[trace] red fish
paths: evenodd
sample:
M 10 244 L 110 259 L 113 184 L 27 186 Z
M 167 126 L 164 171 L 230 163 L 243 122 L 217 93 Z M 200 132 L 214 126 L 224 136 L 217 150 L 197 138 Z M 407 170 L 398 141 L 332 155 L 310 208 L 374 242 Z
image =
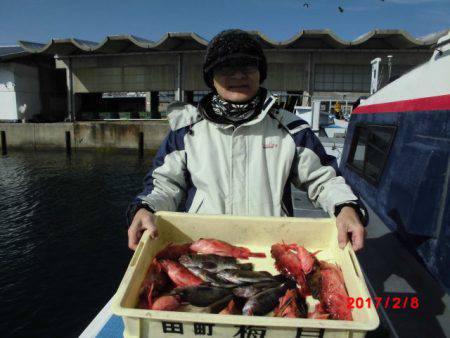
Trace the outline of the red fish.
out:
M 302 317 L 299 309 L 297 305 L 297 293 L 294 289 L 290 289 L 286 291 L 284 296 L 280 298 L 280 303 L 274 311 L 274 317 L 280 317 L 297 318 Z
M 166 295 L 166 296 L 162 296 L 156 299 L 151 308 L 152 310 L 169 311 L 174 311 L 178 309 L 180 307 L 181 303 L 178 295 Z
M 145 302 L 146 300 L 149 308 L 151 308 L 153 301 L 153 297 L 155 296 L 165 288 L 169 281 L 166 275 L 162 270 L 161 264 L 155 258 L 150 265 L 146 276 L 144 280 L 141 285 L 140 294 L 141 298 L 145 298 Z
M 215 239 L 205 239 L 201 238 L 192 244 L 190 247 L 193 251 L 204 254 L 213 254 L 221 256 L 229 257 L 233 257 L 243 259 L 247 259 L 250 257 L 259 257 L 263 258 L 267 256 L 263 253 L 255 253 L 251 252 L 248 248 L 242 247 L 237 247 L 225 242 Z
M 192 253 L 192 251 L 190 247 L 192 243 L 179 244 L 179 245 L 171 243 L 169 243 L 169 244 L 154 256 L 158 259 L 169 259 L 174 261 L 178 261 L 178 260 L 182 255 L 186 255 Z
M 236 305 L 233 299 L 228 303 L 227 307 L 220 311 L 219 314 L 226 315 L 230 315 L 241 314 L 241 312 L 237 306 Z
M 312 270 L 316 260 L 315 256 L 319 251 L 314 252 L 316 253 L 311 253 L 302 246 L 298 246 L 296 244 L 293 251 L 297 251 L 297 255 L 301 263 L 302 269 L 305 275 L 309 274 Z
M 306 282 L 305 275 L 303 271 L 301 262 L 297 254 L 294 253 L 291 249 L 297 245 L 290 245 L 278 243 L 271 246 L 271 254 L 275 261 L 275 266 L 279 272 L 288 277 L 296 281 L 300 288 L 301 292 L 304 296 L 308 294 L 308 288 Z
M 328 263 L 325 265 L 321 264 L 321 289 L 319 298 L 323 307 L 330 315 L 331 319 L 346 320 L 352 320 L 351 310 L 347 306 L 348 294 L 346 290 L 342 272 L 338 266 Z
M 198 285 L 202 284 L 203 280 L 193 274 L 186 268 L 180 264 L 171 260 L 163 259 L 161 262 L 162 267 L 166 272 L 171 280 L 179 287 Z

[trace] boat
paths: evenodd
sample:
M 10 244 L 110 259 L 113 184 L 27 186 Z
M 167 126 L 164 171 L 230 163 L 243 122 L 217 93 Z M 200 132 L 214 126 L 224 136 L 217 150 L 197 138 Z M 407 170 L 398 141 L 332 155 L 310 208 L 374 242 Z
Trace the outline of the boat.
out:
M 332 118 L 333 123 L 323 127 L 327 136 L 327 137 L 332 138 L 341 137 L 345 137 L 347 132 L 348 125 L 348 121 L 344 119 L 339 119 L 335 117 Z
M 450 57 L 450 33 L 438 40 L 433 54 L 430 60 L 416 67 L 401 77 L 385 86 L 366 99 L 353 111 L 348 128 L 341 164 L 343 175 L 351 186 L 391 230 L 397 232 L 408 245 L 420 258 L 434 277 L 438 279 L 446 291 L 450 292 L 450 190 Z

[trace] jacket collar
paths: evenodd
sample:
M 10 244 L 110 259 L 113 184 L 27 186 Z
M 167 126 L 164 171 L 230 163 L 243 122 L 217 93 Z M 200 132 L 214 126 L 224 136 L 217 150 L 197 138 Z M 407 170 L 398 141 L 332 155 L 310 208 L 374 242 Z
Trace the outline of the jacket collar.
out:
M 258 123 L 263 120 L 270 110 L 276 101 L 276 97 L 268 90 L 264 89 L 265 93 L 266 93 L 262 104 L 261 111 L 255 118 L 238 126 L 238 127 L 245 126 L 253 125 Z M 225 124 L 216 122 L 210 119 L 206 113 L 204 108 L 205 102 L 208 98 L 206 96 L 204 102 L 203 98 L 199 104 L 198 109 L 201 115 L 207 120 L 218 128 L 227 129 L 235 127 L 231 124 Z M 210 95 L 212 94 L 207 94 Z

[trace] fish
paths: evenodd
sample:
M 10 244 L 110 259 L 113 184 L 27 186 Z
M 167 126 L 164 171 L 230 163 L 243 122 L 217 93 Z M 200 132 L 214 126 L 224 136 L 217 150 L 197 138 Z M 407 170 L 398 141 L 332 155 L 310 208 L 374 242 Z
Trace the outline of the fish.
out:
M 276 307 L 279 302 L 279 298 L 284 294 L 287 288 L 285 284 L 273 288 L 267 289 L 249 298 L 245 304 L 242 311 L 243 315 L 254 316 L 262 316 L 270 312 Z
M 237 306 L 233 298 L 223 310 L 219 312 L 219 314 L 224 315 L 236 315 L 241 314 L 241 312 L 239 308 Z
M 306 318 L 307 314 L 307 307 L 306 303 L 305 298 L 300 296 L 296 291 L 296 289 L 288 289 L 283 297 L 280 298 L 279 304 L 274 311 L 274 317 L 300 318 Z
M 173 311 L 177 310 L 180 306 L 181 304 L 180 297 L 177 295 L 166 295 L 160 297 L 156 299 L 152 306 L 149 308 L 153 310 L 166 311 Z
M 191 273 L 189 270 L 180 264 L 170 260 L 164 259 L 160 261 L 162 267 L 167 274 L 170 279 L 179 287 L 190 286 L 195 285 L 199 285 L 205 282 L 200 278 Z
M 149 267 L 145 278 L 141 285 L 139 293 L 141 299 L 144 298 L 147 304 L 148 308 L 151 308 L 153 303 L 153 297 L 157 296 L 161 291 L 163 291 L 168 284 L 169 280 L 166 274 L 162 271 L 162 267 L 160 263 L 154 258 Z
M 225 280 L 234 284 L 243 284 L 250 283 L 267 282 L 271 282 L 275 281 L 275 277 L 268 272 L 264 271 L 249 271 L 245 270 L 225 269 L 217 273 L 217 276 L 221 279 Z
M 249 285 L 242 286 L 236 287 L 233 290 L 234 295 L 238 297 L 245 298 L 249 298 L 266 289 L 271 288 L 272 288 L 281 284 L 282 283 L 276 282 L 271 282 L 269 283 L 266 282 L 262 283 L 257 283 Z
M 194 274 L 196 276 L 200 278 L 205 282 L 210 284 L 214 286 L 223 287 L 235 287 L 235 285 L 228 282 L 227 281 L 220 278 L 215 274 L 203 269 L 194 267 L 188 267 L 188 270 Z
M 302 246 L 297 245 L 294 247 L 294 251 L 297 251 L 297 255 L 300 261 L 303 272 L 305 275 L 309 274 L 312 270 L 317 260 L 315 256 L 320 252 L 320 250 L 313 253 L 311 253 Z
M 322 281 L 320 265 L 319 263 L 315 263 L 310 273 L 306 276 L 306 280 L 308 288 L 313 298 L 318 299 L 319 299 L 321 290 L 321 285 Z
M 208 271 L 214 273 L 226 269 L 231 269 L 252 270 L 254 264 L 248 263 L 241 264 L 237 262 L 236 258 L 232 257 L 226 257 L 220 256 L 213 254 L 205 254 L 201 255 L 195 254 L 181 256 L 178 261 L 183 265 L 188 268 L 193 267 L 197 267 Z
M 303 270 L 301 261 L 297 254 L 291 250 L 297 247 L 295 244 L 288 245 L 283 243 L 278 243 L 271 246 L 271 254 L 275 261 L 275 266 L 278 271 L 285 276 L 295 281 L 299 286 L 303 296 L 307 295 L 309 291 L 306 281 L 306 278 Z
M 192 253 L 192 251 L 190 247 L 192 243 L 178 244 L 169 243 L 169 244 L 157 253 L 155 256 L 158 260 L 163 259 L 167 259 L 175 261 L 178 261 L 179 257 L 186 254 Z
M 327 265 L 322 265 L 321 270 L 321 287 L 319 299 L 322 306 L 325 311 L 330 314 L 330 319 L 345 320 L 353 320 L 350 308 L 347 307 L 348 294 L 346 289 L 342 272 L 338 266 L 327 263 Z
M 231 294 L 211 304 L 206 307 L 202 308 L 201 312 L 204 313 L 213 313 L 217 314 L 218 313 L 226 307 L 229 302 L 233 299 L 233 294 Z
M 203 285 L 196 286 L 192 286 L 180 287 L 173 290 L 172 294 L 178 295 L 182 301 L 198 307 L 204 307 L 208 306 L 217 301 L 231 294 L 232 291 L 229 289 L 211 286 Z
M 252 252 L 247 248 L 234 246 L 226 242 L 215 239 L 209 239 L 201 238 L 194 242 L 190 247 L 190 249 L 198 253 L 207 254 L 213 254 L 221 256 L 238 258 L 243 259 L 247 259 L 250 257 L 257 257 L 264 258 L 267 256 L 263 253 L 258 253 Z

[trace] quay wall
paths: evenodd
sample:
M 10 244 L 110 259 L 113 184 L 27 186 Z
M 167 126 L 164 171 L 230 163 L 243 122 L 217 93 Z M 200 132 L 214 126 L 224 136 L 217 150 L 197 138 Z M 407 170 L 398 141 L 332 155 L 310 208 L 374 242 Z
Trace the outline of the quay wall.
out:
M 37 149 L 35 150 L 55 149 L 66 150 L 66 131 L 70 132 L 71 144 L 72 149 L 77 150 L 89 149 L 98 150 L 138 150 L 139 146 L 139 134 L 143 131 L 144 141 L 144 151 L 156 152 L 169 130 L 169 125 L 166 119 L 157 119 L 159 120 L 141 121 L 116 121 L 61 123 L 0 123 L 0 131 L 6 131 L 7 148 L 18 149 Z M 342 151 L 344 138 L 320 138 L 328 154 L 335 156 L 339 159 Z
M 138 121 L 96 121 L 56 123 L 0 123 L 0 131 L 5 131 L 7 144 L 8 148 L 27 149 L 66 149 L 66 132 L 70 132 L 72 150 L 83 149 L 111 150 L 120 149 L 137 150 L 139 147 L 139 134 L 143 131 L 144 141 L 144 151 L 156 151 L 169 130 L 169 125 L 166 119 L 162 120 Z

